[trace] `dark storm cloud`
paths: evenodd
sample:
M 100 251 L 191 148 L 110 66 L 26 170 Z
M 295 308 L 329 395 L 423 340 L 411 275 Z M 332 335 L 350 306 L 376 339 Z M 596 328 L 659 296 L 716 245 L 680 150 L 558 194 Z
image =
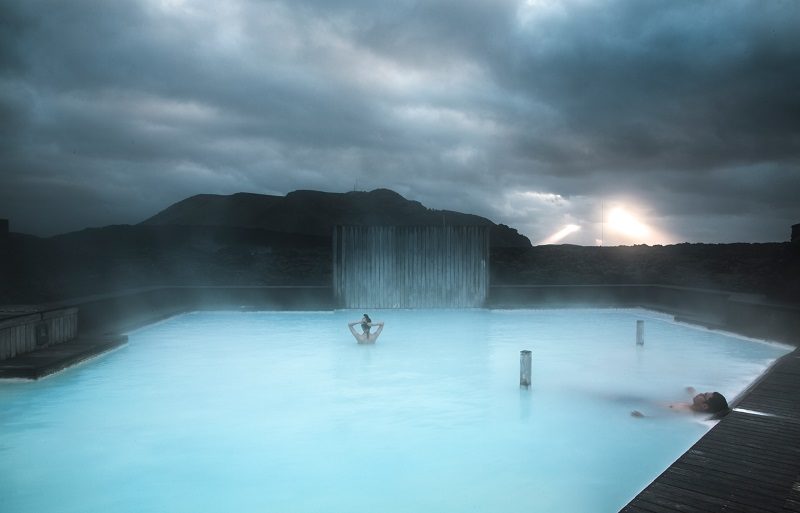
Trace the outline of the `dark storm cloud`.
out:
M 335 191 L 389 187 L 428 206 L 474 212 L 517 227 L 538 242 L 568 223 L 583 227 L 564 242 L 595 243 L 600 204 L 622 204 L 644 216 L 663 236 L 646 242 L 691 240 L 728 241 L 785 240 L 789 225 L 800 218 L 792 192 L 800 190 L 800 83 L 798 35 L 800 4 L 793 1 L 753 2 L 535 0 L 405 1 L 186 2 L 179 0 L 0 1 L 0 216 L 10 216 L 15 230 L 49 233 L 115 222 L 136 222 L 190 194 L 246 191 L 282 194 L 301 187 Z
M 692 171 L 726 164 L 791 158 L 796 152 L 800 99 L 794 92 L 800 84 L 800 73 L 795 65 L 799 56 L 794 26 L 798 20 L 798 4 L 785 2 L 759 3 L 729 2 L 723 10 L 717 2 L 624 2 L 609 10 L 606 3 L 597 3 L 570 16 L 550 20 L 543 33 L 525 32 L 519 45 L 520 65 L 498 72 L 514 88 L 528 91 L 549 105 L 557 105 L 564 132 L 593 150 L 576 156 L 575 169 L 603 167 L 604 162 L 614 166 L 645 164 L 648 169 L 678 168 Z

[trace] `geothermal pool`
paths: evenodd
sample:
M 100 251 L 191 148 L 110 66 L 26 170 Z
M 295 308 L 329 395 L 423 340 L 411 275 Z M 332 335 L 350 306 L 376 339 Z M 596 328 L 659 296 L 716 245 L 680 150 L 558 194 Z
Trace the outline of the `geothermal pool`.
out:
M 662 404 L 688 399 L 683 389 L 718 390 L 731 399 L 789 348 L 677 324 L 666 316 L 642 310 L 369 311 L 373 319 L 386 321 L 386 328 L 375 346 L 357 345 L 345 326 L 363 312 L 203 312 L 179 316 L 131 333 L 128 346 L 38 382 L 0 381 L 0 511 L 17 512 L 323 512 L 616 512 L 708 430 L 713 424 L 690 414 L 676 414 Z M 519 351 L 533 351 L 533 387 L 519 389 Z M 635 345 L 635 320 L 645 320 L 645 345 Z M 631 418 L 634 408 L 649 417 Z

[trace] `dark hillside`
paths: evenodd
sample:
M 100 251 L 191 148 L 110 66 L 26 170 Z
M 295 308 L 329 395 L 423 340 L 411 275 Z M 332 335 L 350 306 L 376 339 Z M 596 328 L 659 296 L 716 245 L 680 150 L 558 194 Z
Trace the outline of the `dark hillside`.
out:
M 302 190 L 289 193 L 285 197 L 243 193 L 226 196 L 214 195 L 197 195 L 177 203 L 141 223 L 143 225 L 162 225 L 229 226 L 259 228 L 274 231 L 329 237 L 336 224 L 364 225 L 396 225 L 400 226 L 427 225 L 489 225 L 491 229 L 491 245 L 497 247 L 531 247 L 530 241 L 514 229 L 504 225 L 498 225 L 483 217 L 451 211 L 430 209 L 415 201 L 411 201 L 391 190 L 378 189 L 368 192 L 358 191 L 339 193 Z
M 122 225 L 81 231 L 46 239 L 12 233 L 10 288 L 0 292 L 0 303 L 38 303 L 138 287 L 164 285 L 273 285 L 330 283 L 330 238 L 276 232 L 249 228 L 168 226 L 134 226 Z
M 762 294 L 779 301 L 800 302 L 800 245 L 789 243 L 740 244 L 684 244 L 661 246 L 590 247 L 566 245 L 540 246 L 525 249 L 517 248 L 497 248 L 492 251 L 492 284 L 659 284 L 723 290 L 747 293 Z

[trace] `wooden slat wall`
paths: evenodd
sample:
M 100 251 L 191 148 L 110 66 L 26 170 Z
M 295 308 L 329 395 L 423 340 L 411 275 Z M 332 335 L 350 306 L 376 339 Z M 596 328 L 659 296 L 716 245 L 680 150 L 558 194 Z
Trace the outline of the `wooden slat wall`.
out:
M 346 308 L 469 308 L 483 306 L 489 286 L 489 229 L 485 226 L 402 227 L 398 226 L 336 226 L 333 235 L 333 284 L 338 304 Z
M 58 310 L 36 313 L 8 319 L 0 320 L 0 360 L 11 358 L 17 355 L 32 351 L 42 346 L 37 344 L 37 326 L 43 323 L 47 325 L 48 340 L 46 345 L 58 344 L 72 339 L 77 336 L 78 320 L 78 308 L 68 308 Z

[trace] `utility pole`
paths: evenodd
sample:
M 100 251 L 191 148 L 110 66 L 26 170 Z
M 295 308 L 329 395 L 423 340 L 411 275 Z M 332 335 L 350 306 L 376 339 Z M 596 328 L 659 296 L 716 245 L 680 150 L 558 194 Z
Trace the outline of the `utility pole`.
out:
M 604 244 L 604 201 L 601 200 L 601 233 L 600 246 L 602 247 Z

